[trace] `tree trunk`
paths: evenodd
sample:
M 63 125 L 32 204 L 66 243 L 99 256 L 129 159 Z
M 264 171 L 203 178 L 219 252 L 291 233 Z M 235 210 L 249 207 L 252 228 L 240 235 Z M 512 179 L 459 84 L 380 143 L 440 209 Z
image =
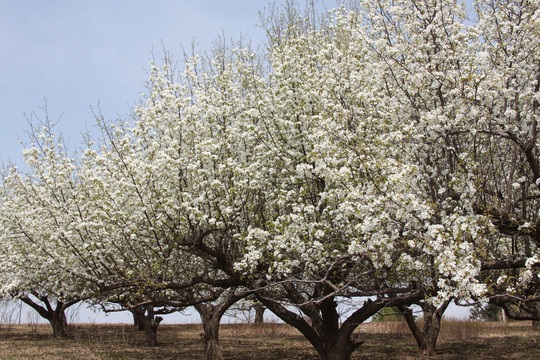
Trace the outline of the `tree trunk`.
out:
M 350 360 L 351 358 L 351 354 L 353 353 L 349 353 L 346 349 L 337 349 L 333 348 L 335 349 L 331 349 L 326 353 L 319 353 L 319 359 L 322 360 Z
M 145 341 L 147 346 L 156 346 L 159 344 L 157 338 L 157 331 L 161 317 L 157 317 L 155 321 L 151 319 L 146 320 L 146 324 L 144 328 L 145 334 Z
M 352 339 L 353 328 L 346 326 L 340 326 L 339 317 L 337 310 L 337 302 L 333 299 L 324 300 L 320 304 L 320 312 L 322 316 L 320 324 L 316 328 L 320 338 L 321 348 L 318 352 L 321 360 L 350 360 L 352 353 L 363 343 Z
M 281 285 L 287 293 L 287 298 L 297 304 L 296 311 L 292 310 L 273 298 L 273 291 L 261 290 L 254 293 L 258 300 L 283 321 L 297 329 L 311 344 L 322 360 L 349 360 L 352 354 L 363 342 L 356 339 L 353 333 L 355 329 L 385 306 L 397 306 L 403 304 L 409 304 L 420 300 L 425 296 L 424 292 L 419 290 L 404 296 L 392 298 L 379 298 L 374 300 L 368 299 L 342 322 L 337 309 L 337 304 L 333 295 L 334 288 L 327 288 L 325 284 L 321 284 L 316 290 L 319 297 L 324 297 L 323 301 L 309 301 L 293 284 L 286 282 Z
M 324 351 L 319 351 L 319 358 L 322 360 L 350 360 L 353 352 L 363 343 L 352 340 L 349 335 L 341 333 L 337 337 L 333 336 L 329 336 L 325 339 L 321 339 L 324 345 L 323 344 Z
M 151 319 L 145 318 L 143 321 L 144 325 L 143 326 L 145 334 L 145 342 L 147 346 L 155 346 L 159 345 L 159 343 L 157 339 L 157 331 L 160 321 L 161 323 L 162 318 L 160 317 L 156 317 L 156 319 Z
M 221 348 L 219 344 L 219 326 L 220 318 L 212 317 L 206 321 L 203 321 L 203 325 L 204 333 L 202 337 L 206 360 L 219 360 L 223 359 Z
M 224 312 L 219 312 L 219 305 L 206 304 L 202 303 L 194 306 L 200 315 L 203 327 L 203 334 L 200 336 L 203 343 L 204 351 L 206 360 L 224 360 L 219 342 L 219 323 Z
M 451 300 L 447 300 L 438 308 L 436 308 L 432 305 L 425 302 L 421 302 L 420 305 L 422 307 L 424 320 L 424 327 L 422 331 L 420 330 L 415 321 L 412 312 L 412 310 L 407 307 L 402 305 L 398 306 L 406 321 L 422 353 L 427 356 L 434 356 L 436 353 L 436 344 L 440 330 L 442 316 L 449 304 Z
M 427 333 L 426 334 L 426 335 L 423 343 L 421 347 L 421 350 L 424 355 L 429 356 L 435 356 L 436 354 L 436 344 L 438 337 L 438 332 L 431 331 Z
M 259 304 L 257 304 L 252 307 L 255 309 L 255 315 L 254 324 L 259 325 L 263 324 L 264 322 L 264 313 L 266 309 L 263 305 Z
M 353 337 L 353 332 L 356 327 L 375 313 L 382 307 L 382 305 L 369 300 L 364 304 L 366 305 L 356 311 L 340 326 L 339 315 L 337 311 L 337 304 L 332 296 L 319 303 L 312 303 L 301 306 L 301 310 L 305 316 L 301 316 L 291 311 L 278 302 L 270 300 L 270 297 L 262 293 L 256 293 L 257 298 L 269 309 L 277 316 L 287 323 L 300 331 L 312 345 L 317 352 L 320 360 L 350 360 L 353 352 L 363 343 Z M 294 290 L 289 288 L 292 295 Z M 308 322 L 305 318 L 309 318 Z
M 145 310 L 142 306 L 138 306 L 134 308 L 129 310 L 132 313 L 133 317 L 134 327 L 135 327 L 140 331 L 144 331 L 144 324 Z
M 206 360 L 224 360 L 219 342 L 219 327 L 220 321 L 226 310 L 236 302 L 245 296 L 247 294 L 237 294 L 233 291 L 225 294 L 220 302 L 216 304 L 206 303 L 201 303 L 194 306 L 200 315 L 204 332 L 201 337 L 204 348 Z
M 430 304 L 424 304 L 423 308 L 424 314 L 424 322 L 425 344 L 423 350 L 425 355 L 434 356 L 436 348 L 436 344 L 440 330 L 442 317 L 444 312 L 452 300 L 446 300 L 446 301 L 437 308 L 436 308 Z
M 163 318 L 159 316 L 154 316 L 154 307 L 151 305 L 147 305 L 143 310 L 142 317 L 140 311 L 137 312 L 137 316 L 142 324 L 142 327 L 145 333 L 145 342 L 147 346 L 156 346 L 159 344 L 157 338 L 157 330 Z M 146 312 L 146 315 L 143 313 Z
M 77 303 L 80 300 L 75 300 L 68 302 L 57 301 L 54 309 L 49 299 L 45 296 L 40 296 L 36 295 L 36 298 L 40 300 L 44 305 L 43 307 L 37 303 L 28 296 L 24 296 L 19 299 L 34 309 L 38 314 L 49 322 L 52 328 L 54 338 L 63 338 L 67 337 L 67 320 L 65 314 L 65 310 L 69 307 Z
M 63 338 L 67 337 L 66 327 L 67 323 L 64 310 L 59 310 L 61 311 L 54 311 L 50 319 L 48 319 L 51 326 L 53 330 L 53 336 L 56 338 Z

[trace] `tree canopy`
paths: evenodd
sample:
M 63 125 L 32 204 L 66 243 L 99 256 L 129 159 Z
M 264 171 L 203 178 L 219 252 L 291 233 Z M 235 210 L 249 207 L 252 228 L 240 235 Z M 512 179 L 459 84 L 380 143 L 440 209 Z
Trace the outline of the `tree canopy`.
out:
M 385 307 L 420 304 L 439 318 L 451 299 L 474 302 L 489 299 L 534 304 L 538 303 L 540 250 L 540 150 L 537 142 L 540 80 L 540 24 L 538 0 L 475 1 L 476 20 L 468 19 L 464 3 L 454 0 L 368 0 L 351 2 L 322 15 L 301 11 L 293 5 L 267 19 L 268 49 L 262 56 L 240 45 L 219 41 L 213 51 L 189 56 L 180 71 L 167 58 L 163 65 L 152 64 L 147 94 L 130 119 L 113 122 L 97 119 L 103 136 L 90 142 L 78 157 L 67 153 L 49 123 L 34 130 L 34 141 L 25 151 L 28 173 L 11 168 L 4 175 L 1 209 L 3 293 L 18 296 L 36 290 L 62 299 L 73 298 L 116 303 L 126 307 L 147 304 L 177 307 L 207 303 L 228 305 L 249 293 L 287 323 L 297 328 L 312 344 L 322 359 L 347 359 L 361 343 L 351 336 L 356 327 Z M 338 309 L 345 303 L 349 310 L 345 316 Z

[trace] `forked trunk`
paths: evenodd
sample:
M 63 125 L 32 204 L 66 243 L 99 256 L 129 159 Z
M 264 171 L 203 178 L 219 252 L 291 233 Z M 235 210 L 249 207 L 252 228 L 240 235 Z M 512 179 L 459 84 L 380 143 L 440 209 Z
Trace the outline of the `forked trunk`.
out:
M 44 306 L 37 304 L 32 298 L 25 296 L 20 298 L 22 301 L 38 312 L 37 313 L 49 322 L 53 331 L 53 336 L 56 338 L 62 338 L 67 337 L 67 323 L 65 315 L 65 310 L 70 306 L 78 302 L 78 300 L 65 303 L 57 300 L 55 307 L 54 307 L 46 296 L 34 296 L 45 305 Z
M 338 311 L 336 298 L 333 294 L 335 289 L 322 283 L 315 289 L 318 297 L 323 299 L 319 301 L 309 301 L 292 283 L 286 282 L 281 285 L 287 293 L 288 298 L 295 302 L 300 313 L 293 311 L 278 301 L 272 299 L 272 291 L 260 290 L 254 294 L 260 302 L 281 319 L 301 332 L 317 352 L 321 360 L 350 360 L 352 354 L 363 342 L 355 338 L 354 332 L 357 327 L 386 306 L 394 306 L 411 303 L 424 297 L 423 291 L 417 291 L 407 295 L 394 298 L 380 298 L 373 300 L 367 299 L 342 322 Z
M 144 330 L 145 334 L 145 342 L 147 346 L 156 346 L 159 344 L 157 338 L 157 332 L 159 325 L 163 319 L 162 317 L 158 316 L 154 316 L 154 309 L 152 305 L 148 305 L 145 310 L 146 314 L 142 313 L 142 317 L 140 311 L 139 311 L 137 316 Z
M 158 326 L 150 324 L 150 321 L 146 321 L 149 323 L 144 327 L 145 335 L 145 342 L 147 346 L 156 346 L 158 345 L 157 334 L 157 330 Z
M 246 296 L 246 294 L 237 294 L 233 291 L 223 295 L 220 302 L 216 304 L 208 303 L 201 303 L 194 306 L 197 311 L 200 315 L 203 326 L 203 333 L 201 338 L 204 348 L 206 360 L 222 360 L 223 358 L 222 352 L 219 343 L 219 327 L 220 321 L 225 311 L 237 301 Z
M 159 325 L 159 322 L 154 321 L 153 319 L 149 319 L 145 318 L 143 321 L 144 337 L 146 345 L 147 346 L 158 346 L 157 335 L 157 329 Z M 158 315 L 158 319 L 159 321 L 159 317 Z
M 370 300 L 366 301 L 365 304 L 341 324 L 337 308 L 337 303 L 333 297 L 329 297 L 323 301 L 302 306 L 305 317 L 300 316 L 289 310 L 278 302 L 272 301 L 266 296 L 260 296 L 264 294 L 257 293 L 258 300 L 262 302 L 266 307 L 283 320 L 300 331 L 312 345 L 321 360 L 350 360 L 353 352 L 362 344 L 362 341 L 358 341 L 353 334 L 358 325 L 363 322 L 379 310 L 383 305 Z M 287 287 L 291 294 L 295 295 L 294 288 Z
M 398 306 L 406 321 L 422 353 L 427 356 L 432 356 L 436 355 L 436 344 L 440 331 L 442 316 L 451 301 L 447 300 L 438 308 L 436 308 L 432 305 L 425 302 L 419 303 L 423 310 L 424 324 L 423 330 L 420 330 L 414 319 L 412 312 L 412 310 L 405 306 Z

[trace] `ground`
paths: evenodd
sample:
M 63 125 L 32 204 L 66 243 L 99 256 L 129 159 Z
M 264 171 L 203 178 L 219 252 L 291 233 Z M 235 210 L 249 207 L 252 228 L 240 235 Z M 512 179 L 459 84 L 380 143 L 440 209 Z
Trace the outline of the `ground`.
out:
M 0 330 L 0 359 L 18 360 L 31 359 L 63 360 L 96 359 L 203 359 L 201 340 L 202 329 L 201 325 L 161 325 L 157 336 L 161 344 L 153 348 L 143 344 L 144 335 L 129 325 L 109 325 L 83 324 L 71 326 L 69 339 L 56 340 L 52 338 L 50 329 L 45 325 L 1 325 Z M 492 323 L 449 321 L 443 323 L 436 359 L 540 359 L 540 331 L 533 331 L 529 322 L 511 323 Z M 223 325 L 220 333 L 224 356 L 231 360 L 242 360 L 317 359 L 316 354 L 306 340 L 295 330 L 283 324 L 265 324 L 261 326 L 241 324 Z M 415 344 L 404 323 L 373 323 L 360 326 L 358 334 L 365 342 L 354 355 L 352 359 L 421 359 Z

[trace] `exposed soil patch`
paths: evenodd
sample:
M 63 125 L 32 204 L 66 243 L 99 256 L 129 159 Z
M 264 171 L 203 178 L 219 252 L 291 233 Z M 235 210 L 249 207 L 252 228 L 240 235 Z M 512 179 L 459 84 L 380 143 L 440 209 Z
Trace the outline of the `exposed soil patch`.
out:
M 46 325 L 5 325 L 0 328 L 0 359 L 18 360 L 31 359 L 63 360 L 98 359 L 203 359 L 201 340 L 202 329 L 201 325 L 162 325 L 158 332 L 159 346 L 152 348 L 144 345 L 144 335 L 129 325 L 71 325 L 68 339 L 56 340 L 52 338 L 50 328 Z M 435 359 L 472 359 L 476 360 L 495 359 L 540 359 L 540 332 L 532 330 L 530 323 L 519 323 L 497 324 L 466 322 L 447 322 L 443 327 L 438 346 L 438 353 Z M 220 331 L 222 348 L 226 359 L 241 360 L 318 359 L 308 342 L 295 329 L 283 324 L 267 324 L 260 326 L 237 324 L 239 325 L 223 325 Z M 418 359 L 426 358 L 419 354 L 412 337 L 402 323 L 384 324 L 364 324 L 357 333 L 365 342 L 353 356 L 353 359 Z

